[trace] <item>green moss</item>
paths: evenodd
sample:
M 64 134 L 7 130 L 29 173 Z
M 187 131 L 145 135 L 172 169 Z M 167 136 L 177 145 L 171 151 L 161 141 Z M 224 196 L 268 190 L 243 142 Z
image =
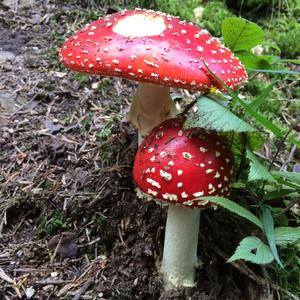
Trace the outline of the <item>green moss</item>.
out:
M 200 26 L 208 30 L 212 35 L 216 36 L 220 36 L 221 34 L 221 25 L 223 21 L 225 18 L 234 16 L 234 14 L 227 9 L 226 5 L 222 2 L 212 1 L 207 3 L 204 7 L 203 14 L 201 19 L 196 21 Z
M 68 225 L 65 219 L 65 218 L 61 212 L 54 212 L 50 214 L 52 215 L 46 215 L 46 216 L 42 218 L 40 225 L 38 227 L 38 235 L 41 236 L 45 236 L 52 235 L 61 231 L 67 230 L 68 229 Z
M 300 24 L 294 19 L 290 19 L 286 18 L 274 19 L 271 20 L 265 24 L 265 33 L 267 41 L 275 42 L 280 49 L 282 56 L 289 57 L 295 57 L 300 54 L 300 45 L 299 41 L 300 33 Z
M 226 0 L 228 7 L 233 10 L 245 17 L 258 20 L 262 17 L 268 16 L 275 17 L 280 17 L 283 15 L 288 15 L 291 17 L 297 17 L 300 13 L 300 9 L 299 0 L 273 1 L 275 0 Z
M 163 12 L 168 13 L 175 16 L 179 16 L 181 19 L 186 20 L 192 20 L 193 18 L 193 11 L 196 7 L 200 5 L 202 1 L 200 0 L 188 0 L 184 1 L 178 0 L 156 0 L 157 9 Z
M 269 119 L 273 120 L 277 119 L 283 107 L 283 102 L 278 99 L 284 99 L 284 96 L 281 90 L 274 86 L 272 90 L 267 94 L 263 103 L 259 108 L 259 112 L 261 113 Z M 253 99 L 253 96 L 257 96 L 262 93 L 263 89 L 264 91 L 270 83 L 269 81 L 263 81 L 260 79 L 254 79 L 250 81 L 249 82 L 245 88 L 244 92 L 247 94 L 249 99 Z

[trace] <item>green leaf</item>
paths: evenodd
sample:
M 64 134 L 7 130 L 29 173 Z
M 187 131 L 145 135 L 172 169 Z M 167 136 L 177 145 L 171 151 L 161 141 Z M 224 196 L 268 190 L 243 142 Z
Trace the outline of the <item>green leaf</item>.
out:
M 248 176 L 248 180 L 250 181 L 259 180 L 267 180 L 272 182 L 276 182 L 276 181 L 271 174 L 264 165 L 261 164 L 258 159 L 253 152 L 249 149 L 247 149 L 247 157 L 250 161 L 250 171 Z
M 254 110 L 247 104 L 241 99 L 238 96 L 235 92 L 231 89 L 221 80 L 208 68 L 207 64 L 204 63 L 208 71 L 212 76 L 215 79 L 223 85 L 223 86 L 234 100 L 240 103 L 240 104 L 253 118 L 267 129 L 272 132 L 275 136 L 281 138 L 283 135 L 282 130 L 277 126 L 271 122 L 262 115 L 258 113 Z
M 293 172 L 281 171 L 274 171 L 271 173 L 275 176 L 281 177 L 297 184 L 300 185 L 300 173 Z
M 274 221 L 271 213 L 268 207 L 262 207 L 262 215 L 261 217 L 263 226 L 263 230 L 267 238 L 272 254 L 278 264 L 283 268 L 283 265 L 279 257 L 276 246 L 274 228 Z
M 274 258 L 271 251 L 269 247 L 262 242 L 261 240 L 256 237 L 245 237 L 240 243 L 235 252 L 228 260 L 228 262 L 230 262 L 241 259 L 252 262 L 252 263 L 261 264 L 266 264 L 271 263 L 274 259 Z
M 232 113 L 225 107 L 219 103 L 209 98 L 205 97 L 202 97 L 197 100 L 196 106 L 198 111 L 189 114 L 184 124 L 184 128 L 189 128 L 198 127 L 203 128 L 208 130 L 227 131 L 244 132 L 257 130 L 238 117 Z
M 235 202 L 223 197 L 202 197 L 199 199 L 208 201 L 223 207 L 231 212 L 236 214 L 246 219 L 256 225 L 262 229 L 263 228 L 262 223 L 254 214 L 242 206 L 241 206 Z
M 256 24 L 248 21 L 244 19 L 232 17 L 233 18 L 225 18 L 222 24 L 221 31 L 222 29 L 222 34 L 224 38 L 225 45 L 234 51 L 247 50 L 252 48 L 257 45 L 262 43 L 264 38 L 264 33 L 262 29 Z
M 278 245 L 283 246 L 284 246 L 290 243 L 294 243 L 300 240 L 300 228 L 292 227 L 278 227 L 276 228 L 275 229 L 275 240 Z
M 228 132 L 222 133 L 222 135 L 228 142 L 235 157 L 236 156 L 240 156 L 242 153 L 244 148 L 246 147 L 252 150 L 252 151 L 260 149 L 262 145 L 263 145 L 265 141 L 260 132 L 257 131 L 255 132 L 237 133 L 230 131 L 232 132 Z
M 271 67 L 271 66 L 268 61 L 263 58 L 260 56 L 255 55 L 252 53 L 248 51 L 244 51 L 242 52 L 237 52 L 236 54 L 241 61 L 247 70 L 248 69 L 270 69 Z

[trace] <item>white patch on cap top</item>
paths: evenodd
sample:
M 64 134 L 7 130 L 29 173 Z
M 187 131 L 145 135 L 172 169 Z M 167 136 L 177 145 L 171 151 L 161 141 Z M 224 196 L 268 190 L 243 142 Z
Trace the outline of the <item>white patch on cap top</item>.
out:
M 166 30 L 166 25 L 163 17 L 152 14 L 142 13 L 144 14 L 136 14 L 125 17 L 123 19 L 119 20 L 117 24 L 113 28 L 113 32 L 126 37 L 137 37 L 150 36 L 159 35 Z

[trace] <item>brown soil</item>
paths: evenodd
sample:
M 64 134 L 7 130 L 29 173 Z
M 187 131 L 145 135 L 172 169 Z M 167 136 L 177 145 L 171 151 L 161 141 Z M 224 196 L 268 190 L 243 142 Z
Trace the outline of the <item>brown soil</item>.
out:
M 32 291 L 34 299 L 185 299 L 184 293 L 179 291 L 163 292 L 158 270 L 162 249 L 166 211 L 153 202 L 145 202 L 136 198 L 131 172 L 137 141 L 136 133 L 127 121 L 126 116 L 135 85 L 125 80 L 78 76 L 64 69 L 58 62 L 57 50 L 61 43 L 63 35 L 69 35 L 82 20 L 74 17 L 80 11 L 87 12 L 86 8 L 50 2 L 14 12 L 3 6 L 0 15 L 0 51 L 10 51 L 11 57 L 0 60 L 0 270 L 0 299 L 25 299 Z M 197 271 L 197 286 L 187 293 L 193 299 L 267 299 L 260 274 L 260 269 L 252 270 L 243 263 L 227 264 L 226 260 L 232 253 L 243 235 L 251 234 L 251 230 L 242 221 L 230 216 L 222 210 L 208 211 L 203 213 L 199 246 L 199 267 Z

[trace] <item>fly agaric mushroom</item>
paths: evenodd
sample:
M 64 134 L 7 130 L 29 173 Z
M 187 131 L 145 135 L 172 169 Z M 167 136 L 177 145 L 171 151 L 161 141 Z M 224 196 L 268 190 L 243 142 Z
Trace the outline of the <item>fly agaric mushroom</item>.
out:
M 129 115 L 129 119 L 139 130 L 139 142 L 149 133 L 151 129 L 167 119 L 175 115 L 176 110 L 174 104 L 169 95 L 169 87 L 178 87 L 186 89 L 207 91 L 213 86 L 222 88 L 221 83 L 216 81 L 212 75 L 208 72 L 207 68 L 230 87 L 234 89 L 247 79 L 247 75 L 241 63 L 218 39 L 211 36 L 207 31 L 187 22 L 161 12 L 157 12 L 150 10 L 135 9 L 112 14 L 93 22 L 67 39 L 60 50 L 60 58 L 64 65 L 74 71 L 125 78 L 139 82 L 138 86 Z
M 201 200 L 201 196 L 227 196 L 232 175 L 233 156 L 230 149 L 222 139 L 216 133 L 194 128 L 186 130 L 182 129 L 184 118 L 168 119 L 151 131 L 141 144 L 136 155 L 133 174 L 137 186 L 145 193 L 160 201 L 169 203 L 162 264 L 162 270 L 164 277 L 165 289 L 185 287 L 190 287 L 194 285 L 194 270 L 197 263 L 197 247 L 200 217 L 200 210 L 215 206 L 206 200 Z

